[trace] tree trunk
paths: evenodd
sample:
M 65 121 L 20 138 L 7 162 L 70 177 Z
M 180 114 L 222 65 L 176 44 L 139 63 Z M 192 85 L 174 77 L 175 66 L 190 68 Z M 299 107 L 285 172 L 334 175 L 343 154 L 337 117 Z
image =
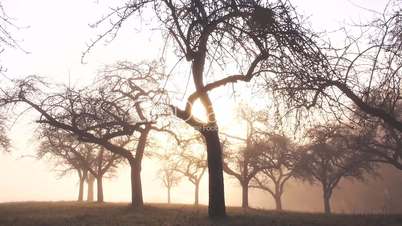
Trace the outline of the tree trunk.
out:
M 87 201 L 89 202 L 93 202 L 94 200 L 94 177 L 91 173 L 90 175 L 89 173 L 87 181 L 88 186 L 87 191 L 88 189 L 87 197 Z
M 324 209 L 324 210 L 326 214 L 330 214 L 331 213 L 330 200 L 331 195 L 329 190 L 328 192 L 325 188 L 323 192 Z
M 209 205 L 208 212 L 209 216 L 213 218 L 218 217 L 222 217 L 226 216 L 225 201 L 224 194 L 224 190 L 222 153 L 222 149 L 219 138 L 218 131 L 217 129 L 215 130 L 207 131 L 203 132 L 205 139 L 207 147 L 207 155 L 209 178 Z
M 277 195 L 276 194 L 274 198 L 275 200 L 276 206 L 276 210 L 278 211 L 282 211 L 282 207 L 281 196 L 282 195 L 278 194 Z
M 84 201 L 83 200 L 84 186 L 85 180 L 82 176 L 79 181 L 79 188 L 78 201 L 80 202 Z
M 103 203 L 104 201 L 103 186 L 103 180 L 102 176 L 100 176 L 96 179 L 97 181 L 97 202 L 99 203 Z
M 248 200 L 248 184 L 246 183 L 241 183 L 242 187 L 242 208 L 247 208 L 249 207 Z
M 195 198 L 194 205 L 198 206 L 199 204 L 199 183 L 198 181 L 195 185 Z
M 171 202 L 171 189 L 169 188 L 167 188 L 168 194 L 168 204 L 172 203 Z
M 132 206 L 136 208 L 140 208 L 143 207 L 142 184 L 141 186 L 141 174 L 140 176 L 141 171 L 141 167 L 139 163 L 137 162 L 135 162 L 130 164 L 131 170 L 131 182 L 132 202 Z

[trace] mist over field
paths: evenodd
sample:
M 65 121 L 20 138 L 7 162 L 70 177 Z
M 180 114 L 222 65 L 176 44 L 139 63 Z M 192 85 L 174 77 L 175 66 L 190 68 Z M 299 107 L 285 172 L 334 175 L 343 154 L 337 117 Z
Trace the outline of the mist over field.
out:
M 136 0 L 102 1 L 0 0 L 0 225 L 301 225 L 399 225 L 402 221 L 402 15 L 402 2 L 398 0 L 344 0 L 340 1 L 290 0 L 175 1 Z

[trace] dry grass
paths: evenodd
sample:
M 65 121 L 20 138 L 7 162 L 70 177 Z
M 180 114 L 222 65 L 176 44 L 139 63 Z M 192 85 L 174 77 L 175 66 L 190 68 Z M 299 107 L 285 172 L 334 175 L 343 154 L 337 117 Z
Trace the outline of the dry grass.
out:
M 25 202 L 23 203 L 8 203 L 0 204 L 0 226 L 130 226 L 136 225 L 157 226 L 175 226 L 194 225 L 203 226 L 214 225 L 218 226 L 231 225 L 248 225 L 253 226 L 257 225 L 280 226 L 381 226 L 402 226 L 402 215 L 331 215 L 288 212 L 282 212 L 255 210 L 252 209 L 246 210 L 239 208 L 228 208 L 228 218 L 216 220 L 209 220 L 207 216 L 207 208 L 203 206 L 197 208 L 189 205 L 175 205 L 153 204 L 146 205 L 142 210 L 129 208 L 127 204 L 115 203 L 98 204 L 94 203 L 58 202 Z

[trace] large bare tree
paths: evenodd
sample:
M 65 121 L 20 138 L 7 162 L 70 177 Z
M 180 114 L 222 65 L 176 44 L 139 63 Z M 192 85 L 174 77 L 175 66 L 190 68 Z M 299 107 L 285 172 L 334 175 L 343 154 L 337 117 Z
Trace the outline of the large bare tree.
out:
M 247 82 L 264 72 L 271 70 L 273 66 L 287 67 L 297 74 L 300 68 L 311 68 L 319 62 L 311 32 L 303 27 L 299 17 L 288 1 L 242 1 L 210 0 L 206 1 L 194 0 L 177 1 L 165 0 L 160 1 L 154 0 L 127 0 L 123 5 L 115 8 L 99 21 L 96 25 L 112 23 L 89 47 L 88 51 L 100 40 L 110 35 L 114 37 L 125 22 L 131 17 L 144 16 L 141 11 L 153 12 L 152 17 L 158 19 L 162 31 L 172 42 L 178 57 L 186 60 L 191 68 L 191 75 L 195 90 L 188 96 L 186 107 L 183 109 L 173 106 L 176 116 L 184 120 L 199 131 L 205 138 L 208 156 L 209 188 L 209 217 L 218 217 L 226 215 L 224 196 L 223 169 L 222 164 L 222 150 L 213 102 L 210 97 L 210 92 L 220 87 L 242 81 Z M 207 114 L 207 120 L 203 121 L 195 117 L 192 113 L 192 107 L 195 100 L 200 100 Z M 216 79 L 212 79 L 208 75 L 210 68 L 224 68 L 230 64 L 238 71 L 234 73 L 225 70 L 215 74 Z M 178 75 L 183 79 L 184 75 Z
M 348 116 L 350 111 L 358 111 L 379 119 L 400 133 L 402 132 L 402 122 L 400 117 L 394 114 L 395 108 L 401 102 L 402 56 L 401 24 L 402 18 L 400 0 L 390 0 L 382 15 L 376 14 L 372 22 L 352 27 L 347 27 L 338 31 L 341 33 L 329 37 L 330 42 L 321 42 L 320 49 L 317 54 L 323 66 L 302 69 L 297 74 L 287 67 L 274 66 L 275 76 L 267 78 L 267 85 L 283 97 L 293 107 L 304 107 L 308 109 L 314 107 L 322 109 L 325 113 L 334 114 L 338 120 Z M 340 37 L 344 37 L 345 41 L 333 40 Z
M 36 77 L 28 77 L 24 79 L 15 81 L 15 86 L 3 94 L 0 100 L 0 105 L 5 105 L 22 103 L 26 104 L 39 113 L 38 123 L 45 124 L 65 131 L 80 141 L 99 145 L 111 152 L 121 156 L 127 160 L 131 168 L 132 206 L 137 207 L 143 207 L 143 201 L 141 179 L 141 165 L 149 134 L 151 130 L 164 131 L 164 126 L 160 127 L 156 124 L 156 120 L 161 114 L 153 108 L 158 101 L 162 100 L 163 92 L 159 88 L 158 79 L 152 71 L 157 69 L 151 65 L 130 65 L 130 78 L 126 78 L 119 73 L 121 68 L 127 69 L 127 64 L 107 70 L 95 86 L 82 90 L 74 90 L 70 88 L 64 88 L 64 91 L 51 92 L 48 85 Z M 129 139 L 135 137 L 135 142 L 125 147 L 118 145 L 115 141 L 119 139 Z

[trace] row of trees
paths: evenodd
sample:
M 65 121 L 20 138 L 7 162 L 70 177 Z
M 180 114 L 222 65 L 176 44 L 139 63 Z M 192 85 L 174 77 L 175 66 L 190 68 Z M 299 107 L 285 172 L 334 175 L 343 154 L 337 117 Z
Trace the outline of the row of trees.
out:
M 212 100 L 209 96 L 210 92 L 225 85 L 243 81 L 248 82 L 259 76 L 265 78 L 267 88 L 273 90 L 277 98 L 283 97 L 287 107 L 299 109 L 317 107 L 340 119 L 351 109 L 350 101 L 360 111 L 369 117 L 380 121 L 388 126 L 398 134 L 402 133 L 402 124 L 399 115 L 395 114 L 395 106 L 400 103 L 401 35 L 400 23 L 401 18 L 399 1 L 395 1 L 394 8 L 389 4 L 382 16 L 370 24 L 364 25 L 362 34 L 345 34 L 345 45 L 340 47 L 318 39 L 314 32 L 306 28 L 292 5 L 287 1 L 200 1 L 196 0 L 182 1 L 133 1 L 129 0 L 102 19 L 99 24 L 112 21 L 112 25 L 96 40 L 94 44 L 110 34 L 114 36 L 129 18 L 142 16 L 141 11 L 146 9 L 153 11 L 165 36 L 171 38 L 174 51 L 180 59 L 184 58 L 190 63 L 195 90 L 188 98 L 185 110 L 173 106 L 177 116 L 199 130 L 205 139 L 208 154 L 209 184 L 209 213 L 211 217 L 225 215 L 222 156 L 222 148 Z M 208 119 L 205 123 L 192 115 L 192 104 L 199 99 L 207 112 Z M 239 69 L 238 73 L 218 78 L 212 82 L 205 81 L 209 71 L 215 71 L 219 74 L 226 74 L 227 67 Z
M 383 16 L 367 26 L 363 34 L 356 35 L 346 34 L 346 46 L 337 47 L 329 43 L 322 43 L 311 30 L 307 29 L 289 1 L 207 1 L 191 0 L 185 1 L 127 0 L 124 5 L 117 7 L 95 25 L 112 24 L 89 46 L 88 53 L 97 42 L 110 35 L 114 36 L 129 18 L 143 16 L 142 11 L 149 10 L 157 20 L 164 35 L 168 39 L 166 49 L 177 55 L 177 59 L 185 59 L 191 69 L 191 75 L 195 91 L 189 95 L 184 110 L 168 102 L 168 92 L 158 81 L 168 78 L 158 64 L 138 65 L 123 63 L 108 69 L 94 85 L 84 90 L 61 87 L 51 90 L 47 84 L 36 76 L 14 81 L 12 86 L 1 90 L 0 106 L 13 106 L 23 104 L 35 110 L 39 115 L 36 121 L 46 127 L 61 131 L 78 142 L 96 145 L 98 150 L 106 150 L 111 156 L 116 155 L 127 161 L 131 168 L 132 205 L 136 207 L 143 206 L 141 179 L 141 164 L 150 132 L 166 132 L 177 138 L 169 128 L 170 115 L 180 119 L 200 132 L 206 146 L 209 186 L 209 215 L 213 217 L 226 216 L 225 208 L 223 174 L 224 170 L 235 176 L 245 187 L 258 173 L 247 165 L 253 162 L 249 153 L 275 149 L 255 148 L 260 145 L 265 146 L 267 134 L 255 135 L 246 139 L 246 154 L 237 161 L 243 165 L 237 173 L 229 164 L 224 164 L 221 138 L 210 92 L 226 85 L 260 79 L 266 88 L 273 91 L 277 99 L 283 98 L 285 105 L 291 109 L 307 109 L 318 108 L 341 121 L 349 117 L 348 124 L 359 129 L 359 134 L 349 134 L 363 143 L 370 139 L 370 146 L 357 146 L 352 150 L 360 150 L 358 155 L 370 152 L 376 156 L 373 160 L 390 163 L 400 169 L 401 155 L 398 139 L 402 131 L 402 123 L 398 109 L 400 105 L 401 49 L 400 8 L 386 10 Z M 331 165 L 338 167 L 338 162 L 348 162 L 357 157 L 348 151 L 346 157 L 340 157 L 341 153 L 327 154 L 346 145 L 344 141 L 319 135 L 311 138 L 316 144 L 309 148 L 311 154 L 304 158 L 312 170 L 325 168 L 313 178 L 322 182 L 326 200 L 332 195 L 330 191 L 340 179 L 325 179 Z M 199 99 L 207 114 L 207 120 L 203 121 L 192 114 L 193 103 Z M 217 75 L 229 74 L 227 68 L 236 68 L 238 72 L 224 76 Z M 309 164 L 318 159 L 327 164 Z M 269 162 L 276 153 L 265 155 Z M 316 156 L 314 150 L 327 150 Z M 272 176 L 269 170 L 263 170 L 265 176 Z M 363 124 L 350 120 L 351 115 Z M 333 156 L 334 160 L 322 161 L 329 156 Z M 213 80 L 208 75 L 209 71 L 214 73 Z M 285 158 L 284 166 L 290 165 Z M 92 170 L 99 175 L 100 170 Z M 347 176 L 346 172 L 337 175 Z
M 265 111 L 252 111 L 248 106 L 244 106 L 239 109 L 240 120 L 246 122 L 247 128 L 247 134 L 245 138 L 223 134 L 226 138 L 224 144 L 224 172 L 234 177 L 242 188 L 242 207 L 249 208 L 248 200 L 249 188 L 260 189 L 270 194 L 275 202 L 277 210 L 282 210 L 282 197 L 284 193 L 286 182 L 292 179 L 321 185 L 323 194 L 324 212 L 331 213 L 330 202 L 333 191 L 343 178 L 362 180 L 369 175 L 375 173 L 377 168 L 376 156 L 359 150 L 362 145 L 360 142 L 361 136 L 349 128 L 336 123 L 320 125 L 306 132 L 307 141 L 303 144 L 298 144 L 288 137 L 269 128 L 270 122 Z M 161 160 L 166 163 L 160 172 L 161 179 L 168 192 L 168 200 L 170 204 L 170 191 L 172 187 L 177 186 L 183 176 L 188 178 L 195 186 L 195 204 L 198 204 L 198 185 L 206 166 L 204 156 L 197 156 L 193 149 L 189 149 L 186 145 L 185 151 L 167 154 Z M 191 157 L 187 152 L 192 152 Z

